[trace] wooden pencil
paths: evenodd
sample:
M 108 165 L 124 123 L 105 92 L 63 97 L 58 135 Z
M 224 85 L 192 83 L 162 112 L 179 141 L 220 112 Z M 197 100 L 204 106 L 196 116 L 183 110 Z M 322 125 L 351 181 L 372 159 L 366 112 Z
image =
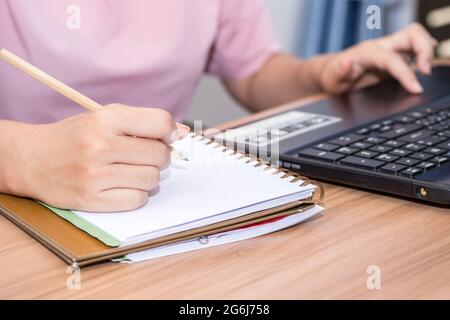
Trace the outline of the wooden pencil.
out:
M 7 62 L 13 66 L 49 87 L 90 111 L 95 111 L 103 108 L 103 106 L 79 92 L 58 80 L 31 64 L 7 50 L 3 48 L 0 51 L 0 58 Z M 171 149 L 171 155 L 182 160 L 188 160 L 186 158 L 171 146 L 169 146 Z

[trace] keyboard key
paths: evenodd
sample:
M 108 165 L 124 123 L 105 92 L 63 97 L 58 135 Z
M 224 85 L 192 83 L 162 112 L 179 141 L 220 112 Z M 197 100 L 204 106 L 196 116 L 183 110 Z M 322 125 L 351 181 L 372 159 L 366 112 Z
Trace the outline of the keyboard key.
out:
M 450 141 L 447 141 L 447 142 L 439 144 L 439 145 L 436 146 L 440 148 L 450 149 Z
M 438 121 L 439 117 L 441 117 L 437 114 L 433 115 L 429 115 L 426 119 L 431 125 L 434 125 L 439 123 L 441 121 Z
M 412 133 L 408 134 L 400 138 L 398 139 L 409 143 L 415 142 L 419 140 L 424 139 L 433 135 L 434 133 L 434 132 L 427 130 L 422 130 Z
M 423 139 L 417 141 L 418 144 L 420 144 L 428 146 L 433 146 L 447 140 L 447 138 L 438 136 L 433 136 Z
M 441 155 L 446 152 L 447 152 L 447 150 L 443 148 L 435 147 L 431 147 L 426 149 L 425 148 L 424 152 L 439 156 L 440 155 Z
M 430 160 L 430 161 L 439 165 L 440 165 L 449 161 L 450 159 L 447 157 L 437 157 Z
M 433 155 L 427 153 L 419 152 L 420 153 L 415 153 L 410 156 L 412 158 L 423 161 L 427 161 L 432 158 L 433 158 Z
M 374 145 L 366 142 L 358 142 L 356 143 L 355 143 L 351 145 L 350 146 L 350 147 L 358 149 L 366 149 Z
M 405 146 L 403 146 L 403 148 L 416 152 L 423 150 L 425 148 L 427 148 L 425 146 L 413 143 L 410 143 Z
M 405 145 L 407 143 L 402 141 L 396 140 L 389 140 L 384 143 L 384 145 L 389 146 L 395 148 L 399 148 Z
M 399 159 L 400 157 L 388 154 L 381 154 L 374 159 L 387 162 L 393 162 Z
M 405 124 L 413 122 L 415 119 L 411 117 L 407 116 L 401 116 L 397 118 L 396 117 L 395 121 L 400 123 L 404 123 Z
M 371 144 L 380 144 L 387 140 L 379 137 L 371 136 L 373 137 L 369 137 L 365 140 L 363 141 Z
M 431 124 L 435 123 L 435 120 L 423 119 L 419 119 L 421 120 L 416 120 L 414 123 L 418 125 L 426 127 L 426 126 L 430 126 Z
M 414 111 L 410 113 L 409 112 L 408 116 L 413 118 L 420 119 L 425 117 L 425 114 L 419 111 Z
M 354 148 L 348 147 L 343 147 L 335 151 L 338 153 L 345 154 L 345 155 L 349 155 L 353 154 L 359 150 Z
M 446 130 L 442 132 L 437 133 L 439 134 L 438 135 L 443 137 L 450 138 L 450 130 Z
M 380 169 L 381 172 L 389 174 L 394 174 L 394 175 L 398 174 L 398 173 L 406 168 L 406 166 L 398 164 L 388 164 L 384 166 Z
M 369 149 L 370 150 L 375 152 L 384 153 L 391 151 L 393 148 L 388 146 L 382 145 L 379 145 L 375 146 Z
M 430 125 L 428 128 L 429 130 L 434 131 L 442 131 L 448 129 L 448 125 L 439 123 L 438 124 Z
M 344 157 L 344 155 L 332 152 L 318 150 L 310 148 L 303 151 L 299 153 L 299 157 L 304 157 L 316 159 L 325 161 L 329 162 L 333 162 L 340 159 Z
M 391 130 L 392 130 L 392 126 L 382 126 L 379 130 L 378 128 L 378 132 L 387 132 Z
M 443 118 L 444 119 L 449 117 L 448 111 L 444 110 L 441 110 L 438 114 L 438 116 Z
M 359 141 L 365 138 L 364 136 L 354 134 L 350 134 L 348 135 L 342 136 L 336 139 L 329 142 L 329 143 L 341 146 L 347 146 L 354 143 Z
M 374 131 L 378 130 L 383 126 L 380 124 L 375 124 L 370 127 L 370 129 Z
M 362 135 L 366 135 L 370 133 L 372 131 L 368 128 L 363 128 L 359 130 L 358 129 L 357 134 Z
M 439 114 L 436 118 L 436 122 L 444 122 L 447 117 L 444 115 Z
M 414 152 L 408 150 L 402 149 L 395 149 L 391 151 L 390 154 L 395 155 L 401 157 L 405 157 L 409 156 L 409 155 Z
M 385 126 L 390 126 L 394 124 L 395 122 L 394 120 L 390 119 L 384 121 L 381 123 Z
M 430 115 L 434 114 L 438 112 L 439 112 L 440 109 L 435 107 L 427 107 L 422 110 L 422 111 Z
M 400 174 L 403 176 L 409 177 L 413 177 L 423 172 L 423 169 L 412 167 L 414 168 L 409 168 L 405 170 L 403 170 Z
M 361 151 L 355 154 L 355 156 L 359 157 L 368 158 L 369 158 L 369 159 L 374 157 L 380 154 L 376 152 L 365 150 L 363 151 Z
M 384 165 L 386 163 L 385 162 L 369 159 L 361 158 L 353 156 L 351 156 L 340 160 L 341 164 L 342 164 L 350 166 L 355 167 L 372 170 L 376 169 Z
M 324 151 L 333 151 L 339 148 L 339 146 L 334 145 L 327 143 L 322 143 L 318 145 L 313 148 L 318 149 Z
M 401 164 L 407 166 L 413 166 L 419 163 L 420 163 L 420 161 L 415 159 L 407 158 L 401 158 L 400 160 L 396 161 L 396 163 Z
M 388 139 L 395 139 L 399 137 L 403 136 L 409 133 L 419 130 L 421 127 L 417 125 L 413 124 L 409 124 L 405 125 L 399 125 L 401 126 L 396 125 L 393 130 L 386 132 L 383 133 L 379 135 L 380 137 Z
M 419 164 L 415 167 L 422 169 L 427 170 L 434 168 L 436 165 L 435 163 L 431 162 L 423 162 Z

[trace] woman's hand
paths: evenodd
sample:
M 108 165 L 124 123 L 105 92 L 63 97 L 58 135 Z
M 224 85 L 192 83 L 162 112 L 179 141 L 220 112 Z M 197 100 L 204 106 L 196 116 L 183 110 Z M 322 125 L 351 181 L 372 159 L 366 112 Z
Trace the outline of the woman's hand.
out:
M 365 83 L 380 79 L 388 75 L 390 75 L 397 79 L 409 92 L 416 94 L 421 93 L 423 89 L 417 79 L 412 68 L 410 67 L 410 63 L 415 60 L 418 70 L 424 74 L 430 74 L 431 70 L 431 64 L 434 54 L 434 48 L 438 42 L 419 24 L 415 23 L 401 31 L 386 37 L 374 40 L 366 41 L 347 50 L 341 53 L 335 54 L 326 59 L 320 71 L 319 80 L 324 92 L 334 94 L 338 94 L 349 91 L 360 86 Z
M 119 105 L 110 105 L 99 111 L 84 113 L 53 124 L 45 125 L 29 125 L 19 124 L 16 131 L 10 132 L 10 137 L 16 137 L 10 153 L 15 156 L 10 161 L 8 170 L 3 173 L 9 193 L 35 198 L 57 207 L 102 212 L 131 210 L 143 206 L 147 201 L 150 191 L 158 186 L 160 171 L 168 166 L 170 161 L 170 153 L 168 145 L 188 134 L 189 128 L 174 122 L 168 112 L 158 109 L 149 109 L 130 107 Z

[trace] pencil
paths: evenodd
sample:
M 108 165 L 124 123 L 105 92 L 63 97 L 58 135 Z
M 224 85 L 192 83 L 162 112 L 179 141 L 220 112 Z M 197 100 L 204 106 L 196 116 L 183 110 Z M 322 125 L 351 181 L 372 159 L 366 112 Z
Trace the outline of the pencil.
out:
M 90 111 L 95 111 L 103 108 L 103 106 L 91 99 L 58 80 L 12 53 L 4 48 L 0 50 L 0 58 L 25 73 L 73 101 L 86 109 Z M 168 147 L 171 149 L 171 155 L 181 160 L 189 160 L 171 146 Z

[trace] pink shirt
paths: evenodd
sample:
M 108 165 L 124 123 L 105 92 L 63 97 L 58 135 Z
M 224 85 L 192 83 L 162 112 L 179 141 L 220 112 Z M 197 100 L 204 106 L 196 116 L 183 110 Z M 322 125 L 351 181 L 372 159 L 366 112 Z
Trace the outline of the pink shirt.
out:
M 277 49 L 271 30 L 267 12 L 263 0 L 60 0 L 0 0 L 0 47 L 4 47 L 91 98 L 104 105 L 115 102 L 135 106 L 164 108 L 172 113 L 178 121 L 183 119 L 196 85 L 202 74 L 207 71 L 224 79 L 241 79 L 254 74 Z M 49 123 L 75 114 L 85 110 L 0 60 L 0 118 L 33 123 Z M 69 5 L 76 5 L 80 10 L 79 20 L 76 11 L 67 12 Z M 74 22 L 80 21 L 80 29 Z

